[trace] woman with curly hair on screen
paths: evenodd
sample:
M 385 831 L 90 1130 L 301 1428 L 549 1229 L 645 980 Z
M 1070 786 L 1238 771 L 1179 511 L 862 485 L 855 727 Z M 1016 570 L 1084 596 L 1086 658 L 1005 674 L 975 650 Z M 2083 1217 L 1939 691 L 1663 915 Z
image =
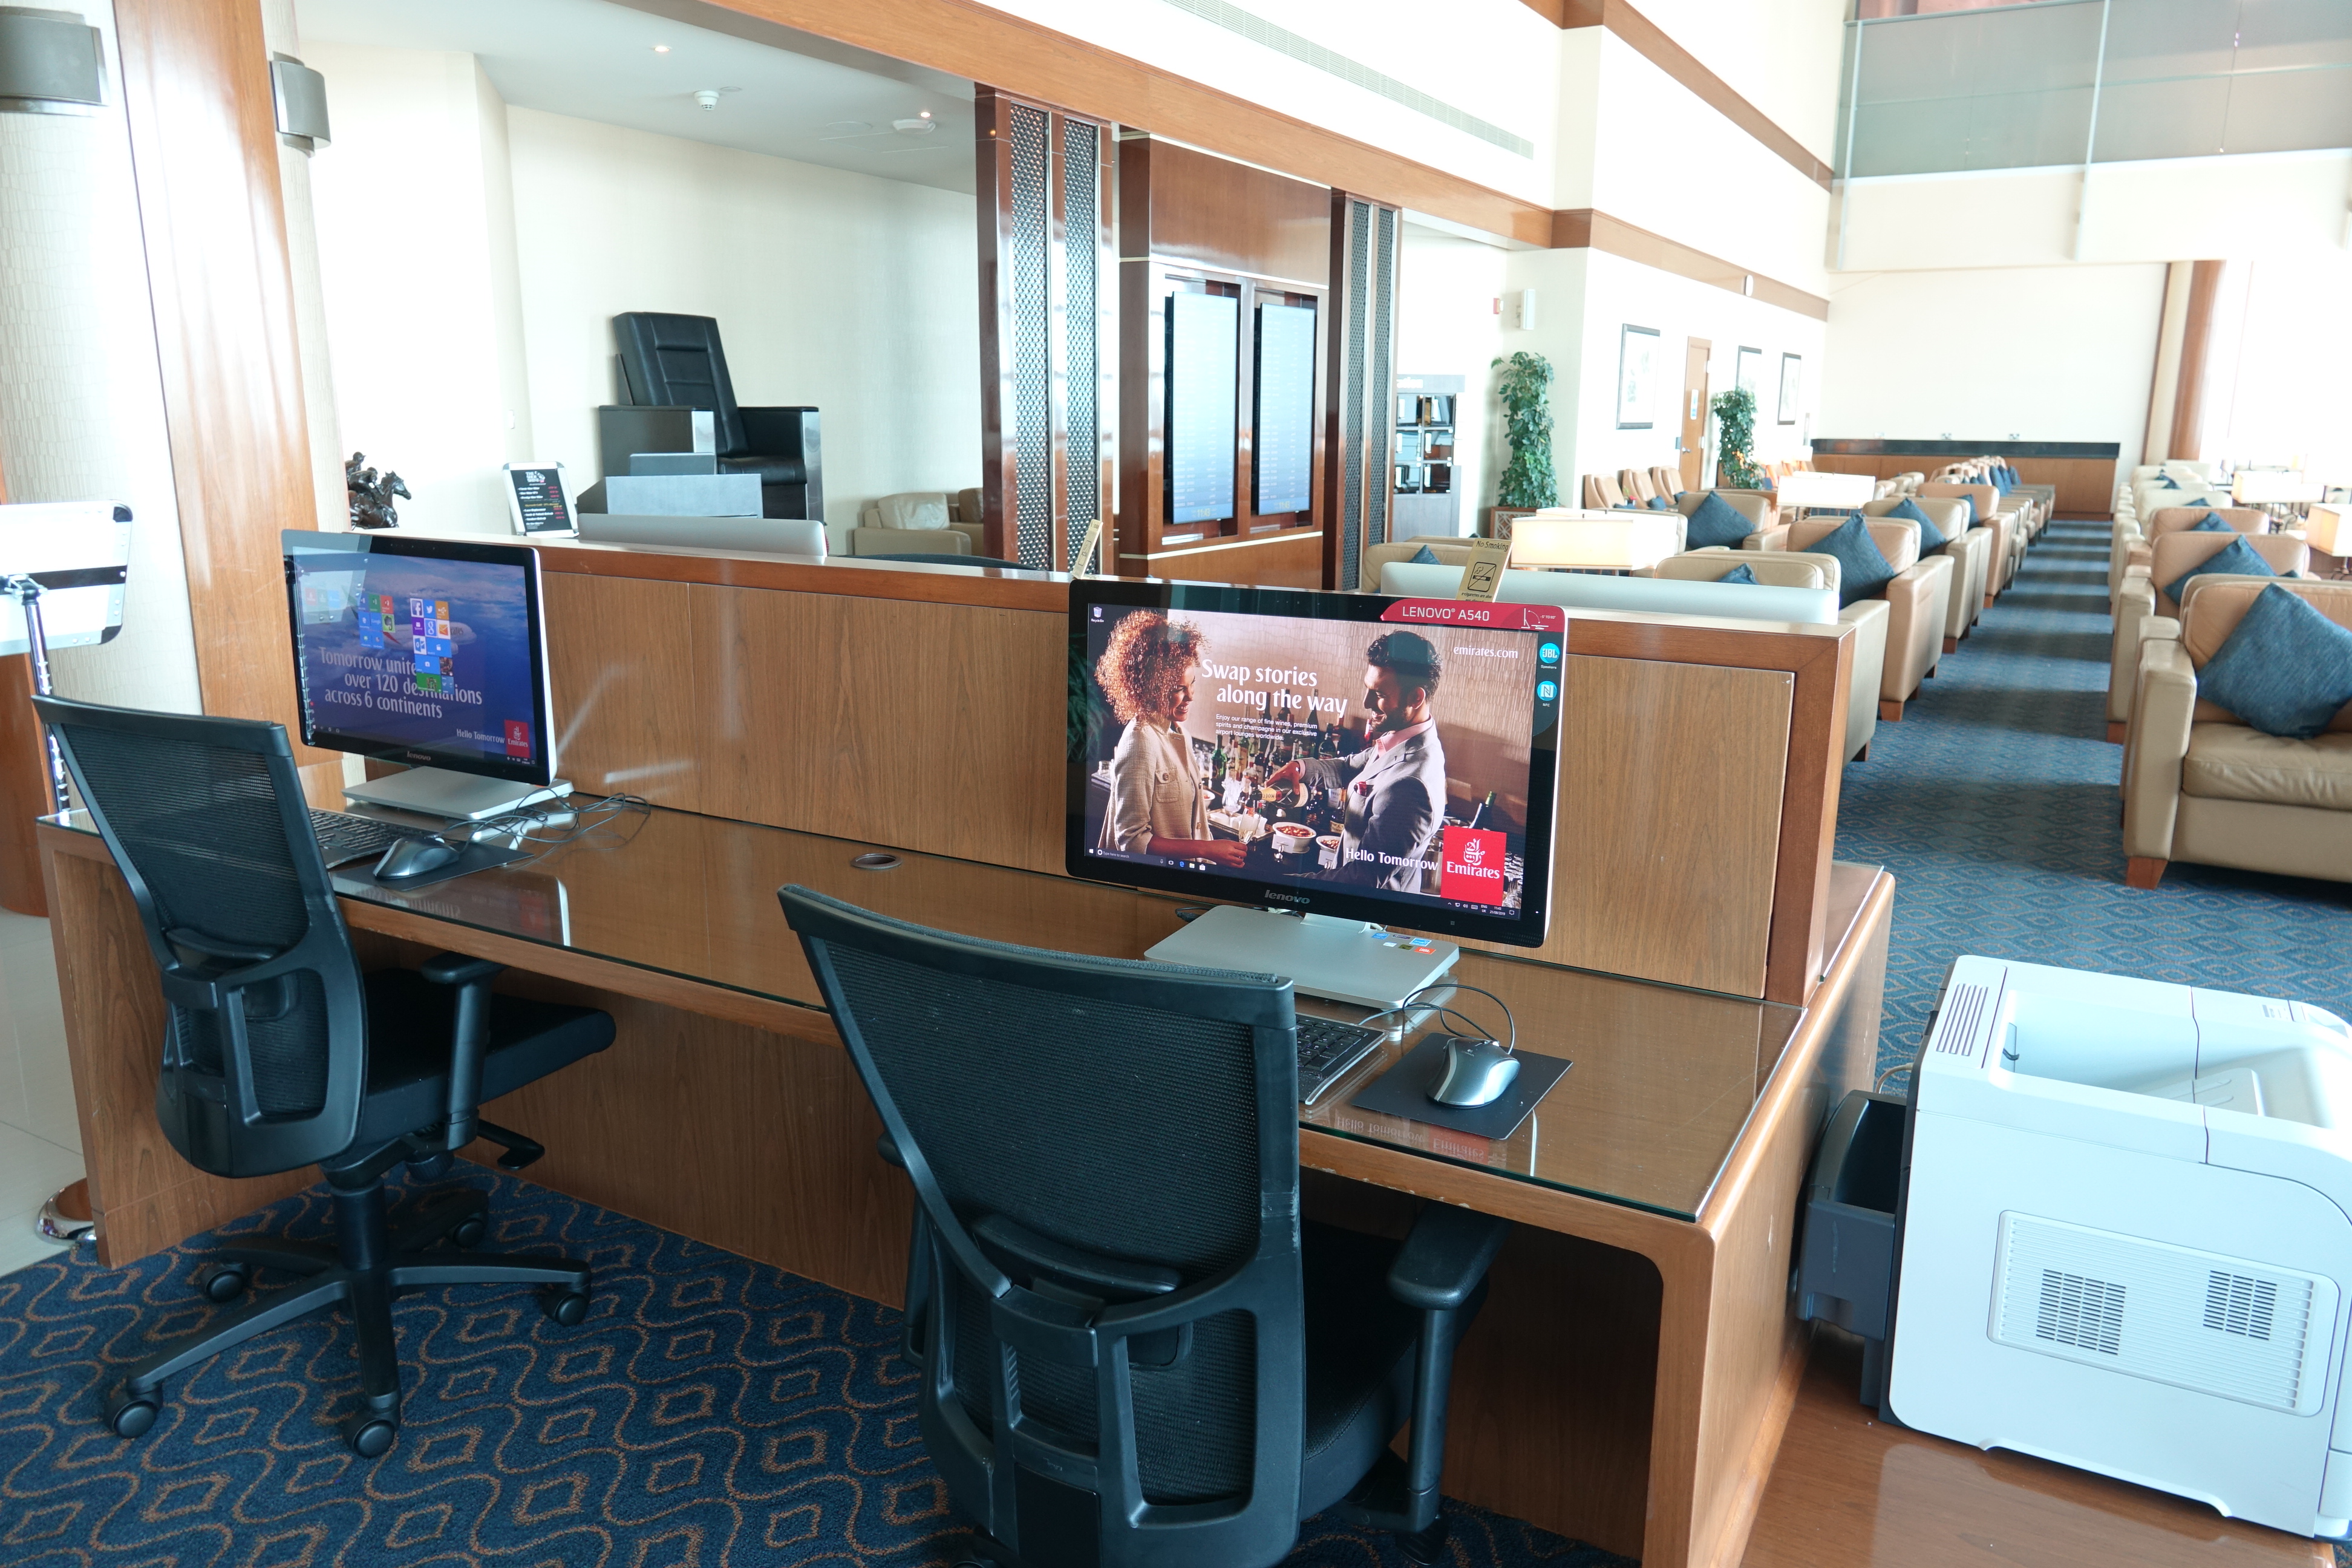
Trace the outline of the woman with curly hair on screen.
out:
M 1246 863 L 1246 845 L 1211 837 L 1199 771 L 1184 725 L 1205 644 L 1197 627 L 1171 621 L 1157 611 L 1137 611 L 1118 620 L 1096 667 L 1097 679 L 1124 728 L 1110 763 L 1110 799 L 1097 847 L 1105 851 L 1207 861 L 1236 870 Z

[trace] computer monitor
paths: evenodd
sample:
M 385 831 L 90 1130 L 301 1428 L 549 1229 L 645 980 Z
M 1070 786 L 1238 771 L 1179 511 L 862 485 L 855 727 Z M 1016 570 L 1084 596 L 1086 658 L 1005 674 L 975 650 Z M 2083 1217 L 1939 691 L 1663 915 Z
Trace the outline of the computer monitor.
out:
M 1223 908 L 1195 920 L 1153 956 L 1290 974 L 1302 990 L 1387 1006 L 1452 963 L 1453 944 L 1388 933 L 1387 925 L 1522 946 L 1540 945 L 1547 932 L 1566 618 L 1559 607 L 1081 578 L 1073 582 L 1066 863 L 1073 876 L 1307 915 L 1306 922 Z
M 569 789 L 556 779 L 538 556 L 530 547 L 388 534 L 286 531 L 281 534 L 303 741 L 314 746 L 412 764 L 406 772 L 346 789 L 350 798 L 454 819 L 486 817 Z

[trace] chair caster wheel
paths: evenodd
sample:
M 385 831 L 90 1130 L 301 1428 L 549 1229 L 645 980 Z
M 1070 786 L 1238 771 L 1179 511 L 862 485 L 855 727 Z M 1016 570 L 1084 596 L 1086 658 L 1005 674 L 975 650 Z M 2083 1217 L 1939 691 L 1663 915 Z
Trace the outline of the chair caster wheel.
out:
M 458 1223 L 446 1235 L 452 1245 L 463 1250 L 473 1250 L 478 1248 L 487 1235 L 486 1222 L 478 1215 L 473 1215 Z
M 584 1321 L 590 1306 L 589 1293 L 556 1286 L 547 1288 L 541 1292 L 540 1300 L 541 1310 L 547 1318 L 562 1326 L 575 1327 Z
M 976 1534 L 968 1541 L 954 1562 L 953 1568 L 1006 1568 L 1012 1560 L 1004 1549 L 987 1537 Z
M 362 1412 L 346 1422 L 343 1435 L 347 1443 L 359 1457 L 370 1459 L 379 1458 L 394 1446 L 397 1432 L 397 1422 L 387 1416 L 371 1412 Z
M 1426 1565 L 1443 1563 L 1447 1559 L 1446 1546 L 1450 1533 L 1449 1522 L 1442 1515 L 1427 1530 L 1412 1534 L 1399 1533 L 1393 1538 L 1403 1555 L 1413 1563 Z
M 107 1407 L 106 1417 L 109 1426 L 120 1436 L 126 1439 L 137 1438 L 150 1430 L 160 1414 L 160 1403 L 153 1395 L 118 1392 Z
M 200 1292 L 214 1303 L 225 1304 L 236 1300 L 247 1292 L 251 1283 L 251 1270 L 248 1265 L 237 1261 L 210 1264 L 200 1269 L 195 1277 L 195 1283 Z

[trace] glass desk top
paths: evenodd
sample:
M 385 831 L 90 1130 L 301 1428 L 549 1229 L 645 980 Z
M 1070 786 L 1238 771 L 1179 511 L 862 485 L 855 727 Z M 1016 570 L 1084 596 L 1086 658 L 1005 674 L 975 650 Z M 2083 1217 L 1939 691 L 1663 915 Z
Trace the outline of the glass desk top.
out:
M 1008 942 L 1132 959 L 1178 928 L 1184 900 L 1029 871 L 894 850 L 813 834 L 656 808 L 632 810 L 520 862 L 397 892 L 345 871 L 332 874 L 341 896 L 821 1012 L 818 990 L 775 897 L 779 886 L 796 882 L 893 917 Z M 1504 997 L 1517 1018 L 1520 1047 L 1575 1063 L 1508 1140 L 1490 1141 L 1351 1106 L 1351 1099 L 1421 1037 L 1418 1031 L 1391 1040 L 1301 1114 L 1301 1128 L 1394 1147 L 1678 1217 L 1695 1217 L 1801 1015 L 1800 1008 L 1618 977 L 1465 949 L 1455 974 Z M 1354 1019 L 1365 1011 L 1300 996 L 1299 1009 Z M 891 869 L 859 869 L 858 856 L 895 855 Z M 88 815 L 75 811 L 60 825 L 89 832 Z

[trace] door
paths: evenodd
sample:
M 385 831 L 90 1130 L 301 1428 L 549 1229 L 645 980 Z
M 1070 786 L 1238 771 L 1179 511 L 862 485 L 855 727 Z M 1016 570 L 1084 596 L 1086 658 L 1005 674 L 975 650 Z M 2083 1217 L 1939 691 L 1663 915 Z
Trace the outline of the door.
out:
M 1701 485 L 1705 459 L 1704 450 L 1709 398 L 1707 367 L 1712 342 L 1694 338 L 1687 341 L 1680 434 L 1677 442 L 1678 464 L 1684 489 L 1697 489 Z

